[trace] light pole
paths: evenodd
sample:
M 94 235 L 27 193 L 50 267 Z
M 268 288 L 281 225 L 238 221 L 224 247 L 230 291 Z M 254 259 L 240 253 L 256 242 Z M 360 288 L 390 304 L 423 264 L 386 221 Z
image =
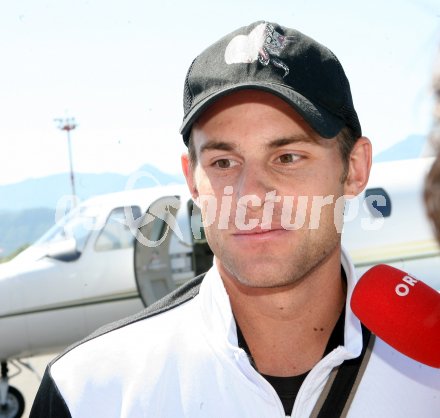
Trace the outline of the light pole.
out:
M 58 123 L 59 129 L 67 132 L 68 148 L 69 159 L 70 167 L 70 176 L 74 206 L 76 202 L 76 196 L 75 185 L 73 165 L 72 158 L 72 151 L 70 137 L 70 132 L 77 127 L 77 125 L 74 118 L 58 118 L 54 121 Z

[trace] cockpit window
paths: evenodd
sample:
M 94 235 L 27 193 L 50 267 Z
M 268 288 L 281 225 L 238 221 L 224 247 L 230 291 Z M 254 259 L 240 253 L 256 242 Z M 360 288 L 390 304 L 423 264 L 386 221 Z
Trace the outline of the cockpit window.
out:
M 105 225 L 99 235 L 94 246 L 96 251 L 107 251 L 132 247 L 135 238 L 126 221 L 126 209 L 130 210 L 134 220 L 137 219 L 141 216 L 141 212 L 139 206 L 133 206 L 131 207 L 122 207 L 113 209 L 108 218 Z
M 43 246 L 48 244 L 65 240 L 73 237 L 76 241 L 78 251 L 82 252 L 93 229 L 94 230 L 97 218 L 96 215 L 96 211 L 90 211 L 90 208 L 80 206 L 64 217 L 40 238 L 35 244 Z

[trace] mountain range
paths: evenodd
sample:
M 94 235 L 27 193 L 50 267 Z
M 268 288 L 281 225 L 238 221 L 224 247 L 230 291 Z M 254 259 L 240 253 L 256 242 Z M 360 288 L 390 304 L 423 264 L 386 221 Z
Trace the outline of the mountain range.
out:
M 64 196 L 72 194 L 70 175 L 65 173 L 39 178 L 34 178 L 22 181 L 14 184 L 0 185 L 0 210 L 16 211 L 40 207 L 55 209 L 60 199 Z M 75 182 L 76 194 L 81 201 L 97 195 L 120 191 L 129 188 L 142 188 L 184 182 L 183 175 L 174 175 L 165 173 L 151 165 L 145 165 L 129 175 L 125 175 L 113 173 L 94 174 L 88 173 L 75 173 Z
M 11 211 L 0 211 L 0 259 L 6 257 L 18 248 L 32 243 L 40 237 L 54 224 L 55 214 L 55 210 L 47 208 L 34 208 L 25 210 Z
M 406 159 L 412 159 L 426 156 L 430 155 L 432 151 L 425 135 L 416 135 L 414 134 L 409 136 L 404 140 L 397 143 L 388 148 L 374 156 L 373 161 L 378 162 L 394 161 Z

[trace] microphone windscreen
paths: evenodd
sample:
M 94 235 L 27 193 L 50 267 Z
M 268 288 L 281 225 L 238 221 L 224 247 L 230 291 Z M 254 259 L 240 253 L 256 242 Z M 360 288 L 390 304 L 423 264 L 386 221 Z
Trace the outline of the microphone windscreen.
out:
M 366 272 L 359 280 L 354 289 L 351 301 L 351 307 L 353 312 L 366 327 L 380 338 L 398 351 L 413 359 L 432 367 L 440 368 L 440 294 L 435 290 L 421 281 L 398 269 L 385 265 L 377 265 Z

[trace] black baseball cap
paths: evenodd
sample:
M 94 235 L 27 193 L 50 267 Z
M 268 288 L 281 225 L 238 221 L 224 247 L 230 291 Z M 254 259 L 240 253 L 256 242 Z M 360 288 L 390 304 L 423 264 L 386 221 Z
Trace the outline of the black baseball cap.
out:
M 329 49 L 309 37 L 294 29 L 287 28 L 274 23 L 259 21 L 230 33 L 202 52 L 191 64 L 186 77 L 184 89 L 184 117 L 180 131 L 187 146 L 192 125 L 207 108 L 221 97 L 240 89 L 256 89 L 266 91 L 278 96 L 291 105 L 318 134 L 325 138 L 334 138 L 345 125 L 350 128 L 356 137 L 362 136 L 361 127 L 353 104 L 349 82 L 339 61 Z

